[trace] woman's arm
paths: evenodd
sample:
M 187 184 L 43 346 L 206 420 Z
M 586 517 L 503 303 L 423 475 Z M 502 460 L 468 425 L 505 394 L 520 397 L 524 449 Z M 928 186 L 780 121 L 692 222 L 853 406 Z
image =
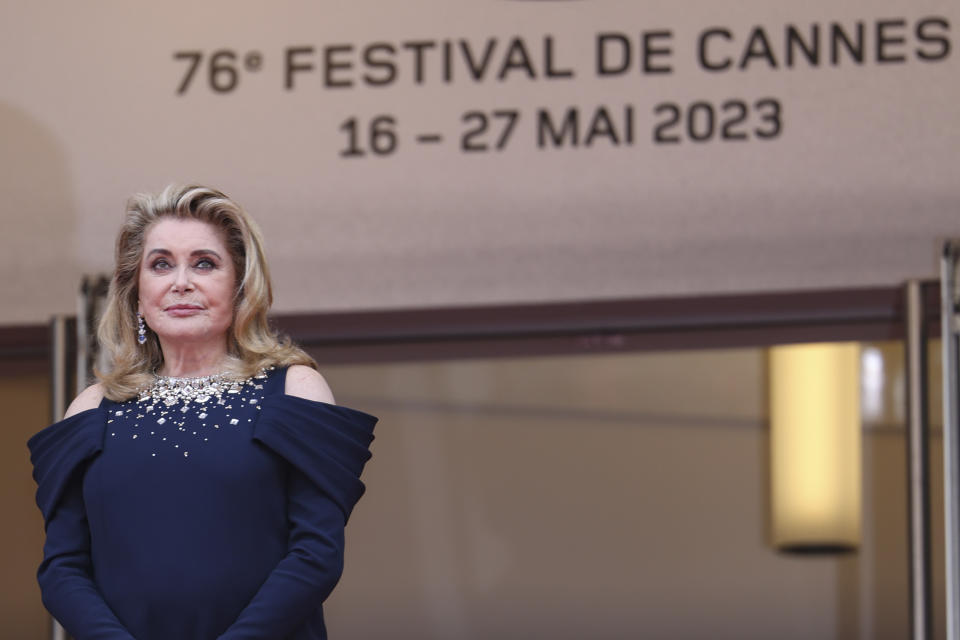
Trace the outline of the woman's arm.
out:
M 320 615 L 320 607 L 340 578 L 343 568 L 344 528 L 351 509 L 364 490 L 358 476 L 369 455 L 368 447 L 375 418 L 345 408 L 333 406 L 333 396 L 320 374 L 306 367 L 292 367 L 288 370 L 282 406 L 265 406 L 260 419 L 263 431 L 254 437 L 291 462 L 287 485 L 287 504 L 290 532 L 287 553 L 235 621 L 219 640 L 257 640 L 290 636 Z
M 286 638 L 301 628 L 311 616 L 315 615 L 338 581 L 343 568 L 344 532 L 344 516 L 338 507 L 325 496 L 301 473 L 291 470 L 288 486 L 288 511 L 291 530 L 287 552 L 249 603 L 219 640 L 264 640 L 268 638 Z
M 47 522 L 43 561 L 37 574 L 44 606 L 59 621 L 75 640 L 133 640 L 133 636 L 129 633 L 103 599 L 92 578 L 89 531 L 82 495 L 82 475 L 78 475 L 64 493 L 53 515 Z
M 133 640 L 133 636 L 129 633 L 106 603 L 93 581 L 90 554 L 90 537 L 82 491 L 83 476 L 86 465 L 86 454 L 70 455 L 78 444 L 71 438 L 89 427 L 82 418 L 71 420 L 77 415 L 98 406 L 104 394 L 99 384 L 85 389 L 71 404 L 64 420 L 30 441 L 37 473 L 50 474 L 51 478 L 65 472 L 71 473 L 65 478 L 47 481 L 55 483 L 59 480 L 64 483 L 55 502 L 47 506 L 44 513 L 46 534 L 43 560 L 38 571 L 38 579 L 44 605 L 76 640 Z M 90 441 L 81 437 L 80 446 Z M 38 482 L 44 481 L 37 475 Z

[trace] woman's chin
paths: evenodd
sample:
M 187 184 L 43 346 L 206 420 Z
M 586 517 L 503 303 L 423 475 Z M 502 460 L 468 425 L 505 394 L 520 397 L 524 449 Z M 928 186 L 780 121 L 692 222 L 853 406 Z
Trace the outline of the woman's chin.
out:
M 176 322 L 174 326 L 164 327 L 155 332 L 164 346 L 174 346 L 179 343 L 213 342 L 225 340 L 226 333 L 225 329 L 219 331 L 209 325 L 202 323 Z

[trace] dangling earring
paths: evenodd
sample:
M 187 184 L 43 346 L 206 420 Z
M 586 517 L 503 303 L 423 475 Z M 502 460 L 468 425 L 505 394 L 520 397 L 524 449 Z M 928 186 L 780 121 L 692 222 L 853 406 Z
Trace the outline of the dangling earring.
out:
M 138 331 L 137 342 L 141 345 L 145 344 L 146 340 L 146 326 L 142 315 L 139 310 L 136 313 L 138 327 Z

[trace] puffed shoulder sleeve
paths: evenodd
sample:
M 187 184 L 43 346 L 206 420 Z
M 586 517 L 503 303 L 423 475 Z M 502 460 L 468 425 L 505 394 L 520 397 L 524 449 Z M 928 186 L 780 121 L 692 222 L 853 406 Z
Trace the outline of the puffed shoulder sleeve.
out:
M 353 507 L 363 494 L 365 488 L 360 478 L 364 465 L 371 456 L 369 447 L 373 439 L 373 429 L 378 419 L 361 411 L 287 395 L 268 396 L 263 402 L 261 415 L 255 426 L 253 438 L 283 458 L 302 473 L 332 500 L 343 513 L 344 520 L 348 519 Z
M 106 411 L 95 407 L 47 427 L 27 441 L 37 487 L 36 499 L 45 521 L 46 538 L 44 546 L 44 558 L 38 571 L 38 579 L 44 605 L 76 640 L 134 640 L 103 598 L 94 581 L 90 553 L 90 534 L 83 497 L 83 476 L 87 463 L 102 451 L 106 420 Z
M 369 449 L 377 418 L 349 408 L 279 394 L 269 396 L 263 401 L 260 415 L 254 426 L 253 439 L 288 463 L 287 504 L 289 535 L 287 552 L 231 626 L 218 640 L 257 640 L 264 638 L 324 637 L 322 604 L 337 583 L 343 569 L 344 527 L 354 506 L 365 490 L 359 476 L 371 455 Z
M 46 522 L 50 521 L 70 481 L 84 463 L 102 451 L 105 422 L 105 410 L 98 408 L 84 411 L 50 426 L 30 438 L 27 444 L 30 452 L 34 479 L 37 484 L 36 500 Z

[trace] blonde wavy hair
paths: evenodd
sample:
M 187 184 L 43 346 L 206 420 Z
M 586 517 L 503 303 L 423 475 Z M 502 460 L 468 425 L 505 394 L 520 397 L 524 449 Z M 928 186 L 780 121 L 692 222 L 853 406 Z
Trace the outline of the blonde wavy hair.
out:
M 158 194 L 138 194 L 128 200 L 126 215 L 116 241 L 116 265 L 103 315 L 97 328 L 103 366 L 95 371 L 106 397 L 117 402 L 128 399 L 150 385 L 165 360 L 156 334 L 148 331 L 146 344 L 138 345 L 136 315 L 139 292 L 138 288 L 145 238 L 152 225 L 164 218 L 200 220 L 222 231 L 238 277 L 235 296 L 233 321 L 228 331 L 228 376 L 240 379 L 246 378 L 267 367 L 302 364 L 316 368 L 315 361 L 286 337 L 280 338 L 268 323 L 267 314 L 272 302 L 272 289 L 260 231 L 253 219 L 235 202 L 220 191 L 197 185 L 180 186 L 170 185 Z

